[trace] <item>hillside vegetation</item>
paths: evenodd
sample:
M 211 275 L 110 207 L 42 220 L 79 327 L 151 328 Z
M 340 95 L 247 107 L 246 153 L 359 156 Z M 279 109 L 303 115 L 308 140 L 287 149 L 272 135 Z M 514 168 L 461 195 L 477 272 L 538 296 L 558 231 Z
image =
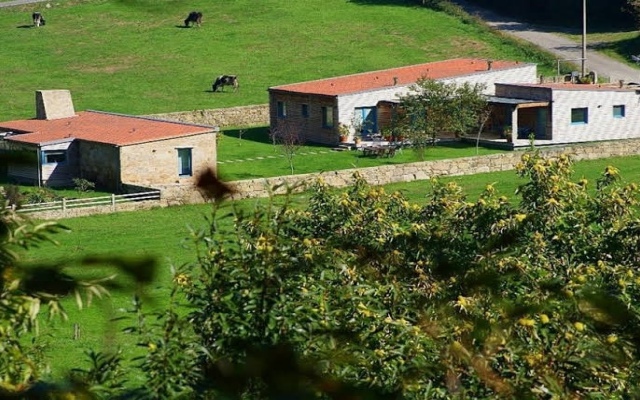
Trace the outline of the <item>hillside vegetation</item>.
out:
M 145 0 L 127 1 L 86 0 L 54 3 L 47 9 L 43 3 L 0 9 L 0 25 L 3 29 L 3 56 L 0 60 L 0 89 L 5 95 L 0 103 L 0 120 L 26 118 L 34 116 L 34 91 L 41 89 L 70 89 L 77 110 L 93 109 L 133 114 L 145 114 L 266 103 L 268 86 L 457 57 L 480 57 L 538 62 L 543 70 L 552 71 L 553 64 L 530 46 L 520 45 L 481 26 L 429 8 L 401 1 L 367 2 L 340 0 L 307 0 L 300 2 L 281 0 L 244 0 L 217 2 L 195 0 L 186 5 L 170 0 Z M 238 74 L 241 86 L 238 93 L 210 93 L 212 80 L 218 74 Z M 202 27 L 183 28 L 183 20 L 191 10 L 199 10 L 204 14 Z M 31 11 L 40 10 L 47 20 L 46 27 L 31 28 Z

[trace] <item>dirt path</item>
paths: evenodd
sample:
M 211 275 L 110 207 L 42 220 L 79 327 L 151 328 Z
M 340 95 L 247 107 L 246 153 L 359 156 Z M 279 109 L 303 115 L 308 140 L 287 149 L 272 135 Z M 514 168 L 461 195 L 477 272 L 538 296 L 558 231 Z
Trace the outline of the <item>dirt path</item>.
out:
M 471 14 L 477 16 L 482 19 L 490 26 L 505 33 L 530 42 L 554 54 L 561 60 L 572 60 L 577 65 L 581 65 L 582 45 L 558 34 L 552 28 L 513 21 L 509 18 L 499 15 L 492 11 L 470 4 L 463 0 L 450 0 Z M 622 79 L 626 82 L 640 82 L 640 69 L 633 67 L 592 50 L 587 43 L 587 49 L 585 65 L 588 71 L 596 71 L 600 77 L 607 77 L 614 82 Z
M 48 1 L 46 0 L 14 0 L 12 1 L 8 1 L 0 2 L 0 7 L 7 7 L 21 5 L 29 4 L 34 3 L 38 3 Z

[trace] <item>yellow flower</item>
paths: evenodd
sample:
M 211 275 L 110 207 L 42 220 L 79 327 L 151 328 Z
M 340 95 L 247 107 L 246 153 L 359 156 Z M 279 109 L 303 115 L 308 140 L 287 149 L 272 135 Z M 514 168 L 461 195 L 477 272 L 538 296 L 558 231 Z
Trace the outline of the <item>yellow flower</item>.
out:
M 153 352 L 154 351 L 158 348 L 157 347 L 155 343 L 150 342 L 148 345 L 148 349 Z
M 514 216 L 517 222 L 521 222 L 525 220 L 527 216 L 526 214 L 517 214 Z
M 582 331 L 585 329 L 585 325 L 583 323 L 579 322 L 576 322 L 573 324 L 576 330 L 581 332 Z
M 521 318 L 518 322 L 521 326 L 532 327 L 535 325 L 535 321 L 532 319 L 525 318 Z
M 375 351 L 374 349 L 374 353 L 380 358 L 384 357 L 386 353 L 384 350 L 380 349 L 376 349 Z
M 613 334 L 609 334 L 611 335 L 608 335 L 607 340 L 606 338 L 607 343 L 612 344 L 614 344 L 618 339 L 617 335 Z
M 550 322 L 550 321 L 549 317 L 545 314 L 541 314 L 540 317 L 540 321 L 542 324 L 546 324 Z
M 174 281 L 177 285 L 181 286 L 185 287 L 184 286 L 188 285 L 189 281 L 189 277 L 185 274 L 181 273 L 174 277 Z
M 547 204 L 549 205 L 553 205 L 555 206 L 559 205 L 559 203 L 556 199 L 552 198 L 551 198 L 547 200 Z

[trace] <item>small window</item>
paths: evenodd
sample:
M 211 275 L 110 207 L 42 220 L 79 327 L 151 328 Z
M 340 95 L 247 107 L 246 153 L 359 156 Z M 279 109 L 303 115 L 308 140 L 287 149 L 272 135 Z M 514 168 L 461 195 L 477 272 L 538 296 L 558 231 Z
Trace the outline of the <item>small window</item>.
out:
M 178 176 L 192 176 L 192 148 L 177 148 L 178 156 Z
M 333 108 L 331 107 L 322 107 L 322 124 L 323 128 L 334 128 Z
M 625 116 L 625 106 L 623 105 L 614 105 L 613 108 L 613 117 L 616 118 L 624 118 Z
M 277 104 L 277 116 L 280 118 L 284 118 L 287 116 L 286 103 L 282 102 L 283 101 L 278 101 Z
M 301 112 L 302 116 L 306 118 L 309 117 L 309 108 L 308 104 L 302 104 L 301 108 Z
M 572 108 L 571 111 L 571 123 L 574 124 L 587 124 L 588 122 L 588 108 Z
M 50 151 L 43 151 L 42 156 L 43 165 L 44 164 L 53 164 L 64 163 L 66 160 L 66 151 L 62 150 L 54 150 Z

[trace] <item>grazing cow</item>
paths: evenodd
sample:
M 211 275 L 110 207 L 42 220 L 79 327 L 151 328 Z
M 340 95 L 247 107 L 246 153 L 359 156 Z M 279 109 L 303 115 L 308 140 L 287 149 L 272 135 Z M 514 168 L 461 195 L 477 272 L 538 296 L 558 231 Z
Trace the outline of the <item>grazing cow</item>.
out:
M 32 15 L 33 25 L 36 27 L 43 26 L 45 25 L 45 21 L 41 13 L 37 12 L 33 12 Z
M 203 15 L 201 12 L 193 11 L 192 11 L 184 21 L 185 27 L 189 27 L 191 23 L 192 24 L 195 24 L 200 27 L 202 21 L 202 17 Z
M 219 87 L 224 92 L 224 86 L 233 86 L 234 92 L 238 90 L 239 86 L 239 83 L 236 75 L 222 75 L 217 77 L 213 83 L 212 88 L 213 92 L 216 92 Z

